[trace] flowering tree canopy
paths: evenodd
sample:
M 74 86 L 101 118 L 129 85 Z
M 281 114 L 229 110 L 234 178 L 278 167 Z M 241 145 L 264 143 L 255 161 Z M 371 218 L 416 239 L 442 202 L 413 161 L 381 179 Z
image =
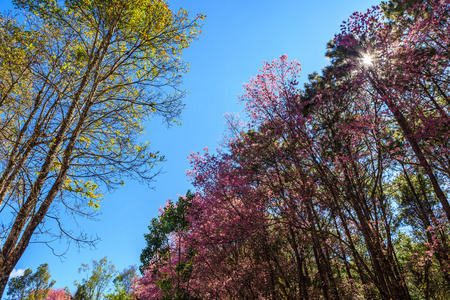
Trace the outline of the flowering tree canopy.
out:
M 190 155 L 192 169 L 187 173 L 196 190 L 186 215 L 187 227 L 171 234 L 169 255 L 149 262 L 144 276 L 137 285 L 138 294 L 148 299 L 162 299 L 168 295 L 179 299 L 426 299 L 450 297 L 450 261 L 448 188 L 450 164 L 449 39 L 448 34 L 450 7 L 449 1 L 426 1 L 410 5 L 407 11 L 393 20 L 385 20 L 381 9 L 377 7 L 352 15 L 329 45 L 328 55 L 333 63 L 320 74 L 311 74 L 304 88 L 298 86 L 300 64 L 284 55 L 270 63 L 265 63 L 259 74 L 244 85 L 245 94 L 240 97 L 250 121 L 243 130 L 231 123 L 230 130 L 236 134 L 214 155 L 207 150 Z M 179 272 L 181 266 L 189 265 L 189 273 Z M 175 294 L 181 286 L 184 294 Z

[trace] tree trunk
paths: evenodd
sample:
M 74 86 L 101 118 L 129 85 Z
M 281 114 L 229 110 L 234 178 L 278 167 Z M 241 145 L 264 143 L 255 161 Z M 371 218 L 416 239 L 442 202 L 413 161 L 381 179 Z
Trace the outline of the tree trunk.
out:
M 13 271 L 14 265 L 8 264 L 3 265 L 3 261 L 2 263 L 2 267 L 0 269 L 0 295 L 4 295 L 3 294 L 6 288 L 9 278 L 10 273 Z
M 371 72 L 368 77 L 371 83 L 374 88 L 382 97 L 384 102 L 387 106 L 393 115 L 403 132 L 404 137 L 406 138 L 419 162 L 422 167 L 423 167 L 431 182 L 435 193 L 437 197 L 442 205 L 443 209 L 446 214 L 448 220 L 450 221 L 450 205 L 437 180 L 417 141 L 412 131 L 411 130 L 405 117 L 398 107 L 395 104 L 392 99 L 389 98 L 387 94 L 383 89 L 379 88 L 373 78 L 372 79 L 373 74 Z

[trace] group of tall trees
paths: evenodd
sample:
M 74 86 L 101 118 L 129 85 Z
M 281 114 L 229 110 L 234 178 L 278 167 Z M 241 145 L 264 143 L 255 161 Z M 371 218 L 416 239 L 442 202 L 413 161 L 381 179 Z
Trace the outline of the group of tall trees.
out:
M 298 83 L 300 64 L 283 56 L 270 63 L 265 63 L 259 74 L 244 85 L 245 94 L 241 98 L 250 121 L 243 127 L 236 122 L 229 125 L 234 134 L 217 153 L 192 153 L 190 179 L 196 189 L 195 194 L 180 198 L 181 206 L 171 202 L 151 224 L 147 242 L 149 246 L 143 256 L 146 267 L 137 287 L 137 299 L 450 299 L 450 208 L 449 204 L 450 174 L 450 4 L 443 0 L 424 1 L 391 1 L 362 13 L 354 13 L 327 47 L 331 63 L 321 74 L 309 74 L 309 81 L 302 89 Z
M 37 269 L 37 270 L 34 274 L 31 269 L 26 269 L 22 275 L 17 277 L 11 278 L 8 284 L 8 290 L 7 294 L 9 299 L 43 300 L 47 298 L 52 290 L 52 287 L 55 283 L 54 279 L 50 281 L 51 274 L 50 276 L 48 264 L 41 264 Z
M 332 63 L 319 74 L 309 74 L 309 83 L 299 88 L 300 63 L 285 56 L 264 65 L 257 76 L 244 85 L 245 93 L 242 97 L 250 121 L 245 125 L 230 119 L 230 138 L 217 153 L 192 153 L 190 177 L 196 191 L 167 204 L 152 222 L 141 259 L 143 276 L 134 282 L 134 270 L 126 270 L 114 279 L 116 293 L 104 295 L 105 287 L 114 277 L 114 267 L 105 259 L 94 262 L 91 274 L 88 264 L 81 268 L 88 276 L 77 284 L 76 299 L 236 299 L 450 299 L 450 76 L 450 3 L 446 0 L 393 0 L 365 12 L 353 14 L 329 44 L 327 54 Z M 4 290 L 11 272 L 32 239 L 42 234 L 64 235 L 79 242 L 86 241 L 85 236 L 77 236 L 61 224 L 60 215 L 63 211 L 78 216 L 89 216 L 102 196 L 101 190 L 118 187 L 126 177 L 150 182 L 155 174 L 153 167 L 162 158 L 145 143 L 137 142 L 143 130 L 142 122 L 157 113 L 170 122 L 180 114 L 182 93 L 178 92 L 179 77 L 186 69 L 179 55 L 197 35 L 198 18 L 189 18 L 187 11 L 173 12 L 164 0 L 80 0 L 52 1 L 14 0 L 16 7 L 23 10 L 23 23 L 8 15 L 0 16 L 0 296 Z M 53 290 L 46 264 L 35 273 L 28 269 L 23 276 L 10 280 L 10 297 L 37 299 L 63 299 L 69 295 L 63 290 Z
M 96 300 L 104 299 L 109 300 L 128 300 L 135 299 L 133 293 L 132 289 L 137 273 L 137 269 L 134 265 L 129 267 L 120 272 L 118 272 L 113 264 L 105 257 L 99 260 L 94 260 L 91 265 L 87 264 L 83 264 L 79 271 L 85 277 L 79 282 L 75 281 L 76 290 L 71 293 L 68 287 L 64 288 L 53 288 L 56 282 L 55 280 L 50 280 L 51 276 L 48 264 L 43 264 L 38 267 L 34 274 L 31 269 L 26 269 L 22 275 L 10 279 L 6 295 L 8 300 Z M 110 288 L 113 284 L 113 289 Z
M 162 158 L 145 143 L 138 141 L 143 132 L 143 122 L 154 115 L 160 115 L 170 124 L 177 119 L 183 106 L 181 100 L 184 93 L 178 89 L 181 75 L 188 67 L 180 59 L 181 52 L 197 37 L 201 15 L 193 18 L 183 9 L 172 11 L 165 0 L 67 0 L 63 1 L 43 0 L 13 0 L 14 5 L 23 12 L 18 18 L 5 14 L 0 14 L 0 270 L 0 296 L 4 291 L 10 274 L 32 239 L 46 241 L 66 237 L 77 242 L 89 242 L 89 238 L 75 233 L 61 222 L 61 213 L 67 213 L 77 217 L 89 217 L 98 206 L 103 191 L 120 186 L 126 177 L 149 184 L 157 172 L 153 168 Z M 54 236 L 41 240 L 43 234 Z

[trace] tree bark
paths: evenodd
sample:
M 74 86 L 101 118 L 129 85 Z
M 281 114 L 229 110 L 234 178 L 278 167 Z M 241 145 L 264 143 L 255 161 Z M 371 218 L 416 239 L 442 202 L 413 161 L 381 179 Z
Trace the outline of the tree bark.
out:
M 407 120 L 401 111 L 383 89 L 379 88 L 373 78 L 373 72 L 369 72 L 368 77 L 370 82 L 374 88 L 382 97 L 384 102 L 387 106 L 393 115 L 403 132 L 404 137 L 405 137 L 413 150 L 413 151 L 431 182 L 435 193 L 441 204 L 446 215 L 448 220 L 450 221 L 450 205 L 438 182 L 436 177 L 433 172 L 414 135 L 408 124 Z

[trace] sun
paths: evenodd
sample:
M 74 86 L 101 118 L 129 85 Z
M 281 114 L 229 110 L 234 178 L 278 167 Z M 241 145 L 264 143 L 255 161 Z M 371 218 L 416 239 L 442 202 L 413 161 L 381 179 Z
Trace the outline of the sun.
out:
M 373 60 L 371 55 L 367 54 L 364 54 L 363 57 L 363 63 L 366 65 L 372 65 Z

